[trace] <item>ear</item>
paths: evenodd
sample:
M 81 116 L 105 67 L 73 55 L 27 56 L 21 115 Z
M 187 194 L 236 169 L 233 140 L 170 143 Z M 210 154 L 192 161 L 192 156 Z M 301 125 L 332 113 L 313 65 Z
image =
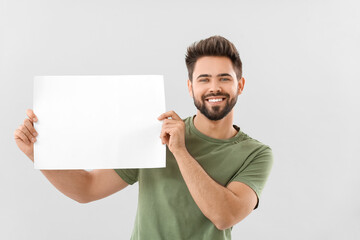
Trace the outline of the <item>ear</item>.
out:
M 245 83 L 245 79 L 242 77 L 238 82 L 238 94 L 239 96 L 242 92 L 244 88 Z
M 192 84 L 189 78 L 187 81 L 188 90 L 191 97 L 193 97 L 192 90 Z

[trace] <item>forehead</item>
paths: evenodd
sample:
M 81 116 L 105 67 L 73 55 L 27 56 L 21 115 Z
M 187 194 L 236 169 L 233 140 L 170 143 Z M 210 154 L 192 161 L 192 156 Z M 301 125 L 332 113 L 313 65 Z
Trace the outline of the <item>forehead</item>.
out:
M 206 57 L 202 57 L 197 60 L 194 69 L 193 76 L 195 77 L 200 74 L 207 74 L 226 73 L 232 74 L 233 72 L 235 75 L 231 60 L 227 57 L 211 56 L 204 56 Z

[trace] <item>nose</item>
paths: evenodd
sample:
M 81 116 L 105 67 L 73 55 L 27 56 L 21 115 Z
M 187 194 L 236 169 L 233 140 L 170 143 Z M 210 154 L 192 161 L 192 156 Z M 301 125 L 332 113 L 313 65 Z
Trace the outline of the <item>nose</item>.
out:
M 210 92 L 221 92 L 222 90 L 220 85 L 218 81 L 212 81 L 211 85 L 210 86 Z

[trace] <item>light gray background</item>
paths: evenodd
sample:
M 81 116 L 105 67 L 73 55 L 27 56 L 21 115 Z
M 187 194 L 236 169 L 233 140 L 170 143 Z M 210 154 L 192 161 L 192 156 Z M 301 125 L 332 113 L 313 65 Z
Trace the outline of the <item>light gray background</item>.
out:
M 360 18 L 359 5 L 354 1 L 183 1 L 175 2 L 167 1 L 28 1 L 10 0 L 0 2 L 1 45 L 0 56 L 0 101 L 1 107 L 0 132 L 1 163 L 0 174 L 0 239 L 129 239 L 135 218 L 138 188 L 136 184 L 105 199 L 87 204 L 80 204 L 59 193 L 38 170 L 34 170 L 32 162 L 17 148 L 13 135 L 16 128 L 23 123 L 26 109 L 32 108 L 33 75 L 70 75 L 165 74 L 167 110 L 174 110 L 183 118 L 196 112 L 186 87 L 187 73 L 184 61 L 186 47 L 195 41 L 217 34 L 224 36 L 237 46 L 243 62 L 245 88 L 236 105 L 235 122 L 246 133 L 272 147 L 275 158 L 273 169 L 263 193 L 259 208 L 233 228 L 233 239 L 360 239 L 360 209 L 359 124 L 360 120 L 359 103 Z

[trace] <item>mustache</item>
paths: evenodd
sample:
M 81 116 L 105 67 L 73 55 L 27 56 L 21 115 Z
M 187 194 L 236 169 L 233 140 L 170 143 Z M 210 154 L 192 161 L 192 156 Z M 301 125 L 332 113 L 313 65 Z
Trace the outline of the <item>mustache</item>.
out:
M 229 94 L 225 93 L 220 93 L 216 94 L 209 94 L 202 97 L 202 101 L 203 99 L 205 101 L 206 98 L 211 97 L 218 97 L 219 96 L 228 98 L 231 96 Z

